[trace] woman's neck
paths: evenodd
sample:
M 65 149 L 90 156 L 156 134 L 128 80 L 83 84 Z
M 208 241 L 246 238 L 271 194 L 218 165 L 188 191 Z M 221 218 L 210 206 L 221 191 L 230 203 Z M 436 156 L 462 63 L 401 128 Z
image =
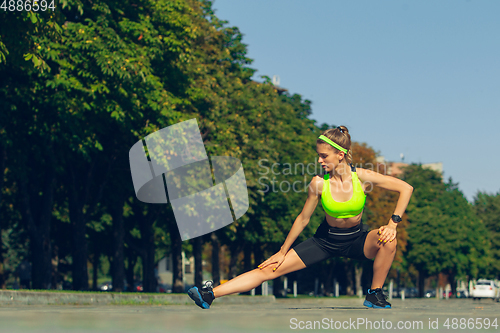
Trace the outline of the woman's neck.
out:
M 351 173 L 351 169 L 349 165 L 345 162 L 341 162 L 335 169 L 330 172 L 330 178 L 339 178 L 342 182 L 348 175 L 349 177 Z

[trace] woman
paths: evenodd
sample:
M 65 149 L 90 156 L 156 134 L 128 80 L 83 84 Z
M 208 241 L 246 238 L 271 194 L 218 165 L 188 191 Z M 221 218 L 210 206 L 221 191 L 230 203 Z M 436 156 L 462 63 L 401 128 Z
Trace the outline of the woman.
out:
M 351 141 L 347 128 L 341 126 L 334 129 L 326 130 L 317 140 L 318 161 L 326 171 L 324 177 L 314 176 L 308 188 L 308 196 L 304 208 L 295 221 L 283 245 L 280 250 L 253 270 L 238 276 L 231 280 L 214 288 L 209 283 L 200 289 L 196 287 L 191 288 L 188 293 L 198 306 L 208 309 L 214 299 L 230 294 L 248 291 L 258 286 L 263 282 L 304 268 L 332 256 L 340 256 L 363 260 L 375 258 L 373 266 L 373 279 L 364 302 L 365 306 L 375 308 L 391 308 L 391 304 L 387 302 L 382 290 L 383 285 L 394 258 L 396 250 L 396 243 L 397 226 L 409 202 L 413 189 L 410 185 L 399 179 L 352 166 Z M 388 223 L 377 230 L 368 231 L 367 226 L 362 223 L 362 216 L 366 198 L 365 191 L 374 185 L 400 194 L 392 217 L 388 219 Z M 320 199 L 326 213 L 325 220 L 318 228 L 314 236 L 290 249 L 292 244 L 308 223 Z

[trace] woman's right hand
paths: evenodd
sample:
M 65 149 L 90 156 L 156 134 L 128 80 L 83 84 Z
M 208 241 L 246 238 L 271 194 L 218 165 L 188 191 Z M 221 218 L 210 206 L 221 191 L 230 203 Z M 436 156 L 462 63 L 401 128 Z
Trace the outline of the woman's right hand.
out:
M 276 265 L 273 270 L 274 271 L 276 271 L 281 264 L 282 264 L 285 259 L 285 254 L 284 254 L 280 251 L 279 251 L 259 265 L 258 268 L 262 269 L 261 270 L 268 266 L 276 263 Z

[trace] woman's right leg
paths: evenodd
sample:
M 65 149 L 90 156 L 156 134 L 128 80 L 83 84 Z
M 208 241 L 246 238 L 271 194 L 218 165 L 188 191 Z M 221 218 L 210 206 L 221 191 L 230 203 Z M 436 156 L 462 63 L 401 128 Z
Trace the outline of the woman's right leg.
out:
M 274 264 L 268 266 L 262 269 L 255 269 L 240 275 L 220 285 L 213 289 L 214 296 L 216 298 L 235 293 L 245 292 L 257 287 L 264 282 L 301 269 L 305 268 L 306 266 L 292 247 L 287 253 L 283 262 L 277 270 L 273 272 Z

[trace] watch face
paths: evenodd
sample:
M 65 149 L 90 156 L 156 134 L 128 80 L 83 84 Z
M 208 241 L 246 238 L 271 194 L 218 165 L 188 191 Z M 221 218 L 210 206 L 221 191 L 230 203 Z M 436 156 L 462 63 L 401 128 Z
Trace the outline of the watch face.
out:
M 403 221 L 402 220 L 400 216 L 398 215 L 393 215 L 392 218 L 393 221 L 398 223 L 399 222 Z

